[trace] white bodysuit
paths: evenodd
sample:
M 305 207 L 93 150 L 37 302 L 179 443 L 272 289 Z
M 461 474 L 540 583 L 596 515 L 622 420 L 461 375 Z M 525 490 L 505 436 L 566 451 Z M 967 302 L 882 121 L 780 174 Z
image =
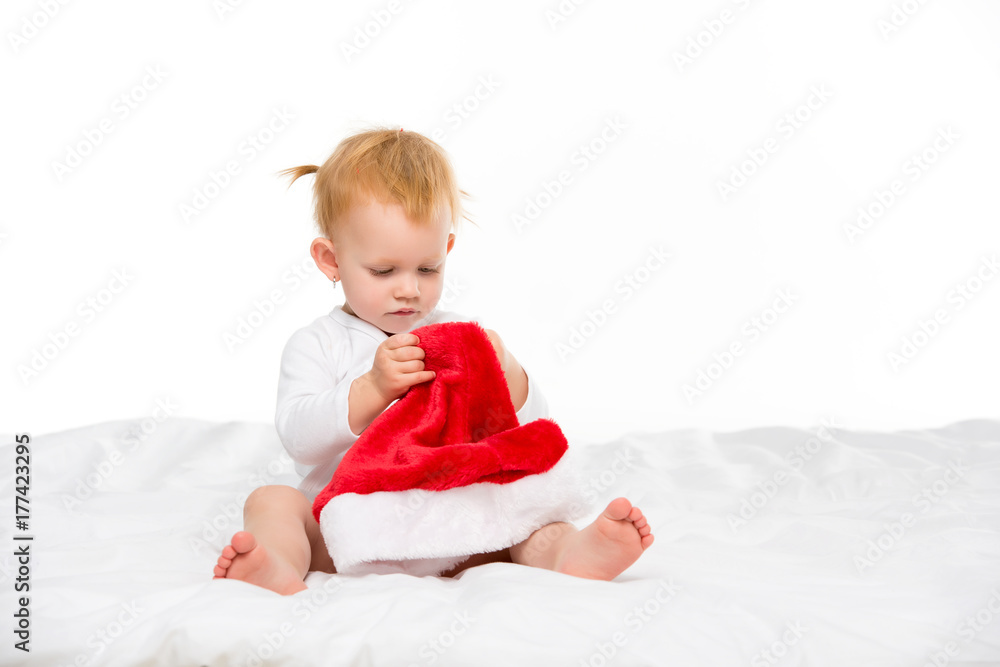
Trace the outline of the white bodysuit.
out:
M 348 394 L 353 381 L 371 369 L 377 347 L 389 337 L 383 331 L 337 306 L 327 315 L 296 331 L 287 342 L 282 353 L 275 423 L 280 440 L 294 462 L 296 470 L 303 478 L 298 488 L 311 500 L 329 483 L 337 466 L 349 448 L 361 436 L 352 432 L 348 423 Z M 525 404 L 516 414 L 520 425 L 549 415 L 547 403 L 528 372 L 528 394 Z M 440 322 L 471 321 L 481 324 L 479 320 L 436 309 L 409 329 Z

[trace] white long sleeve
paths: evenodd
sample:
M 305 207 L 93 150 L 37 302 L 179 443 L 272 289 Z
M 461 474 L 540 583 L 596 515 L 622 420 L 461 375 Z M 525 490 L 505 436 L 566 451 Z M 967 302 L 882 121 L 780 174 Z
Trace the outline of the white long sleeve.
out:
M 296 465 L 296 471 L 304 478 L 299 488 L 311 499 L 328 484 L 344 455 L 360 435 L 352 432 L 348 423 L 348 396 L 353 381 L 370 370 L 377 348 L 388 336 L 376 327 L 338 308 L 293 333 L 282 353 L 275 423 L 280 440 Z M 521 423 L 548 416 L 547 402 L 528 373 L 529 386 L 528 397 L 516 416 Z M 426 318 L 415 324 L 413 328 L 448 321 L 479 321 L 450 312 L 435 310 Z
M 298 463 L 314 466 L 335 459 L 339 460 L 360 434 L 353 434 L 348 423 L 348 397 L 352 382 L 370 369 L 370 362 L 380 341 L 372 339 L 368 346 L 350 337 L 333 346 L 321 327 L 306 327 L 295 332 L 286 345 L 282 354 L 276 417 L 276 427 L 281 440 L 292 459 Z M 370 354 L 351 354 L 358 343 L 370 349 Z M 366 368 L 364 361 L 367 357 L 370 361 Z

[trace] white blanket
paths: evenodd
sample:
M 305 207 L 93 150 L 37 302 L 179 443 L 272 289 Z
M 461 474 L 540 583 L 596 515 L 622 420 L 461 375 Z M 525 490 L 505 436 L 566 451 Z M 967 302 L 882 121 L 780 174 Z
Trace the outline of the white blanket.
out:
M 295 483 L 291 468 L 271 425 L 174 419 L 112 422 L 32 438 L 29 530 L 14 531 L 14 434 L 3 435 L 0 582 L 3 593 L 0 663 L 7 665 L 592 665 L 1000 665 L 1000 421 L 966 421 L 935 430 L 880 433 L 827 429 L 761 428 L 732 433 L 685 431 L 628 435 L 602 445 L 575 446 L 593 488 L 593 517 L 613 498 L 624 495 L 644 509 L 657 540 L 638 562 L 613 582 L 590 581 L 511 564 L 482 565 L 452 579 L 395 575 L 309 575 L 308 590 L 287 598 L 238 581 L 212 580 L 212 568 L 222 546 L 241 525 L 242 502 L 252 489 L 264 483 Z M 14 649 L 15 578 L 14 535 L 32 535 L 30 566 L 30 655 Z

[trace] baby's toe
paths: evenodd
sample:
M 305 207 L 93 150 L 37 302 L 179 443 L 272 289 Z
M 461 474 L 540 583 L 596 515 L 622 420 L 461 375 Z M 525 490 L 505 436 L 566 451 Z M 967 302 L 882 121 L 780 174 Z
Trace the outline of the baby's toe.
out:
M 631 513 L 632 509 L 630 502 L 625 498 L 616 498 L 609 503 L 605 510 L 604 515 L 608 518 L 617 521 L 623 520 L 631 518 Z
M 251 533 L 244 531 L 235 533 L 232 539 L 232 545 L 234 549 L 234 553 L 247 553 L 256 547 L 256 540 Z

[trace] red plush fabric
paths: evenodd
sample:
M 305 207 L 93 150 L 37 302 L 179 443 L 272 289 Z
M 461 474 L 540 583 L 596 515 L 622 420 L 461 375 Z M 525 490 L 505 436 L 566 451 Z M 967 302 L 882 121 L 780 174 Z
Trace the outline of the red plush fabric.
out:
M 312 510 L 318 522 L 322 510 L 332 497 L 345 493 L 368 494 L 381 491 L 403 491 L 412 489 L 441 490 L 482 482 L 505 483 L 549 470 L 567 450 L 567 440 L 558 425 L 550 419 L 541 419 L 519 426 L 502 368 L 484 328 L 473 322 L 448 322 L 413 329 L 425 354 L 425 368 L 436 372 L 435 379 L 411 387 L 407 393 L 372 422 L 345 455 L 330 483 L 315 499 Z

